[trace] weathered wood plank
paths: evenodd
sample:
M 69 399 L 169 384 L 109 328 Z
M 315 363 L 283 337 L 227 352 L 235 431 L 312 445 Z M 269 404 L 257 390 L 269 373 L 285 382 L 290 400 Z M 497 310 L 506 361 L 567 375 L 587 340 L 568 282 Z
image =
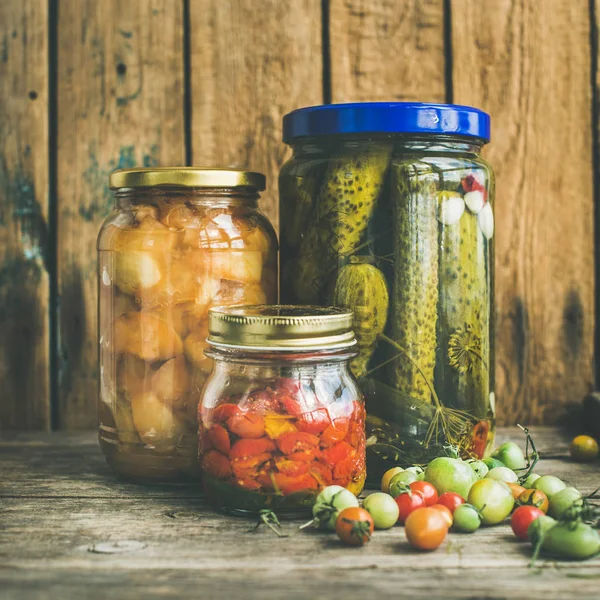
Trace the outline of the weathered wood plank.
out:
M 190 4 L 192 107 L 192 155 L 194 165 L 220 165 L 258 170 L 266 174 L 268 189 L 262 196 L 260 206 L 276 227 L 278 220 L 278 201 L 277 182 L 278 170 L 290 153 L 281 140 L 281 121 L 284 114 L 297 107 L 322 103 L 321 8 L 321 0 L 264 0 L 258 5 L 252 0 L 198 0 Z
M 409 101 L 413 100 L 443 102 L 445 97 L 445 69 L 443 24 L 444 20 L 443 0 L 330 0 L 330 40 L 332 101 L 337 102 L 360 101 Z
M 497 221 L 496 264 L 497 346 L 497 401 L 501 422 L 559 423 L 568 402 L 578 401 L 593 386 L 594 272 L 591 93 L 590 78 L 590 24 L 588 3 L 565 0 L 534 1 L 488 0 L 483 11 L 478 0 L 451 0 L 454 101 L 479 106 L 491 114 L 493 139 L 486 155 L 497 173 L 496 216 Z
M 53 254 L 48 245 L 48 5 L 45 0 L 8 0 L 0 3 L 0 385 L 2 396 L 0 404 L 0 428 L 50 429 L 49 375 L 49 287 L 48 262 Z
M 315 531 L 296 532 L 299 521 L 285 522 L 283 528 L 294 536 L 280 539 L 264 528 L 252 532 L 250 521 L 216 514 L 197 490 L 178 488 L 152 488 L 116 483 L 103 463 L 92 431 L 85 434 L 4 434 L 0 443 L 0 470 L 3 474 L 0 491 L 0 543 L 2 596 L 7 598 L 68 597 L 80 595 L 94 598 L 184 596 L 200 590 L 205 597 L 281 598 L 336 597 L 361 598 L 402 593 L 438 598 L 482 597 L 523 598 L 543 594 L 544 598 L 595 597 L 600 570 L 600 557 L 580 564 L 540 560 L 540 571 L 528 570 L 529 546 L 516 541 L 508 525 L 481 529 L 473 537 L 452 533 L 436 555 L 415 552 L 407 545 L 402 527 L 379 532 L 365 549 L 343 548 L 335 536 Z M 540 428 L 533 431 L 540 452 L 550 451 L 555 458 L 542 461 L 540 472 L 568 473 L 572 482 L 586 492 L 597 485 L 599 464 L 577 465 L 564 461 L 568 437 L 554 429 Z M 136 549 L 119 553 L 101 553 L 102 548 L 127 541 L 136 543 Z M 517 428 L 499 431 L 499 440 L 522 440 Z M 37 497 L 29 495 L 36 481 L 40 486 Z
M 112 198 L 107 186 L 108 174 L 116 168 L 155 165 L 184 164 L 183 6 L 181 1 L 153 0 L 146 2 L 132 2 L 81 0 L 63 0 L 59 10 L 58 102 L 59 108 L 58 147 L 59 238 L 58 249 L 60 308 L 60 427 L 73 429 L 96 426 L 96 258 L 95 241 L 100 226 L 112 207 Z

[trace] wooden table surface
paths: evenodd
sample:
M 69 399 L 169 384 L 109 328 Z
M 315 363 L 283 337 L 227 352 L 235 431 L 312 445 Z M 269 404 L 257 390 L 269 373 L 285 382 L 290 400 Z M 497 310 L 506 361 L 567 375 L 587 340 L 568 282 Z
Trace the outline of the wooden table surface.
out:
M 451 533 L 442 547 L 433 553 L 418 553 L 409 547 L 401 527 L 377 533 L 369 545 L 362 548 L 342 547 L 334 534 L 297 530 L 298 521 L 283 523 L 289 538 L 278 538 L 265 528 L 251 532 L 253 522 L 212 512 L 198 487 L 144 487 L 117 481 L 105 464 L 93 432 L 74 434 L 4 433 L 0 438 L 0 599 L 55 598 L 232 598 L 291 599 L 300 598 L 341 599 L 410 596 L 437 598 L 600 598 L 600 557 L 584 562 L 540 561 L 537 569 L 528 569 L 530 545 L 516 541 L 508 525 L 485 528 L 472 535 Z M 548 456 L 539 464 L 539 473 L 552 473 L 570 481 L 585 493 L 600 487 L 600 462 L 584 465 L 568 461 L 566 439 L 557 429 L 540 428 L 533 431 L 539 450 Z M 520 438 L 517 428 L 499 431 L 499 441 Z

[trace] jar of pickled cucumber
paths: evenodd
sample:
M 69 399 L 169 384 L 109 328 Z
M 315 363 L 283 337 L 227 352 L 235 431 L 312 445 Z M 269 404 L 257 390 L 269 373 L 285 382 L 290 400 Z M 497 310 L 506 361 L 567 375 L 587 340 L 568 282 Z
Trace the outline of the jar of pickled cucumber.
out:
M 409 103 L 364 103 L 311 107 L 284 116 L 284 141 L 293 147 L 293 156 L 282 168 L 280 177 L 281 253 L 282 301 L 350 307 L 354 310 L 358 355 L 351 364 L 367 400 L 367 458 L 369 481 L 376 482 L 389 466 L 424 463 L 457 447 L 463 456 L 481 457 L 489 451 L 494 439 L 493 262 L 494 216 L 493 212 L 494 174 L 480 153 L 490 136 L 489 115 L 471 107 Z
M 363 400 L 349 366 L 356 342 L 352 330 L 352 312 L 345 309 L 278 305 L 213 308 L 210 312 L 207 355 L 214 360 L 214 368 L 203 391 L 199 414 L 199 443 L 205 491 L 215 508 L 237 514 L 255 514 L 264 509 L 274 510 L 279 515 L 293 515 L 310 510 L 319 491 L 327 485 L 338 484 L 359 495 L 365 480 L 365 414 Z
M 273 303 L 277 298 L 277 242 L 273 228 L 258 208 L 259 191 L 265 189 L 265 178 L 262 174 L 244 171 L 190 168 L 154 168 L 115 171 L 109 178 L 116 205 L 103 225 L 98 237 L 99 313 L 99 398 L 100 444 L 110 466 L 118 474 L 135 480 L 164 481 L 196 480 L 199 469 L 197 453 L 197 408 L 201 389 L 213 364 L 205 355 L 209 308 L 214 305 Z

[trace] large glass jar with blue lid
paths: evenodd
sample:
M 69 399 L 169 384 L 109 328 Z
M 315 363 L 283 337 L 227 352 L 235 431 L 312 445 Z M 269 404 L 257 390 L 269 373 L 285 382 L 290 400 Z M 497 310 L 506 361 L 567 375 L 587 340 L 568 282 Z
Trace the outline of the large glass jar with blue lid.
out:
M 359 353 L 351 365 L 367 399 L 368 480 L 375 483 L 390 466 L 427 463 L 431 458 L 458 450 L 464 457 L 482 457 L 492 448 L 494 431 L 493 264 L 494 216 L 493 209 L 494 175 L 480 151 L 490 138 L 490 118 L 485 112 L 466 106 L 414 103 L 362 103 L 308 107 L 284 116 L 284 141 L 293 147 L 293 155 L 280 172 L 281 251 L 281 296 L 282 302 L 344 306 L 354 309 Z

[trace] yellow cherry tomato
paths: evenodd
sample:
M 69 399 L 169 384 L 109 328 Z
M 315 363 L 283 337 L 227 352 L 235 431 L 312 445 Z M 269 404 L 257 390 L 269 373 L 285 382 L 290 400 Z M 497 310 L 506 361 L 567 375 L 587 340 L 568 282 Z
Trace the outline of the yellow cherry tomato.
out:
M 599 454 L 599 447 L 597 441 L 592 437 L 585 435 L 579 435 L 573 439 L 570 445 L 570 453 L 574 460 L 581 462 L 591 461 L 597 458 Z

